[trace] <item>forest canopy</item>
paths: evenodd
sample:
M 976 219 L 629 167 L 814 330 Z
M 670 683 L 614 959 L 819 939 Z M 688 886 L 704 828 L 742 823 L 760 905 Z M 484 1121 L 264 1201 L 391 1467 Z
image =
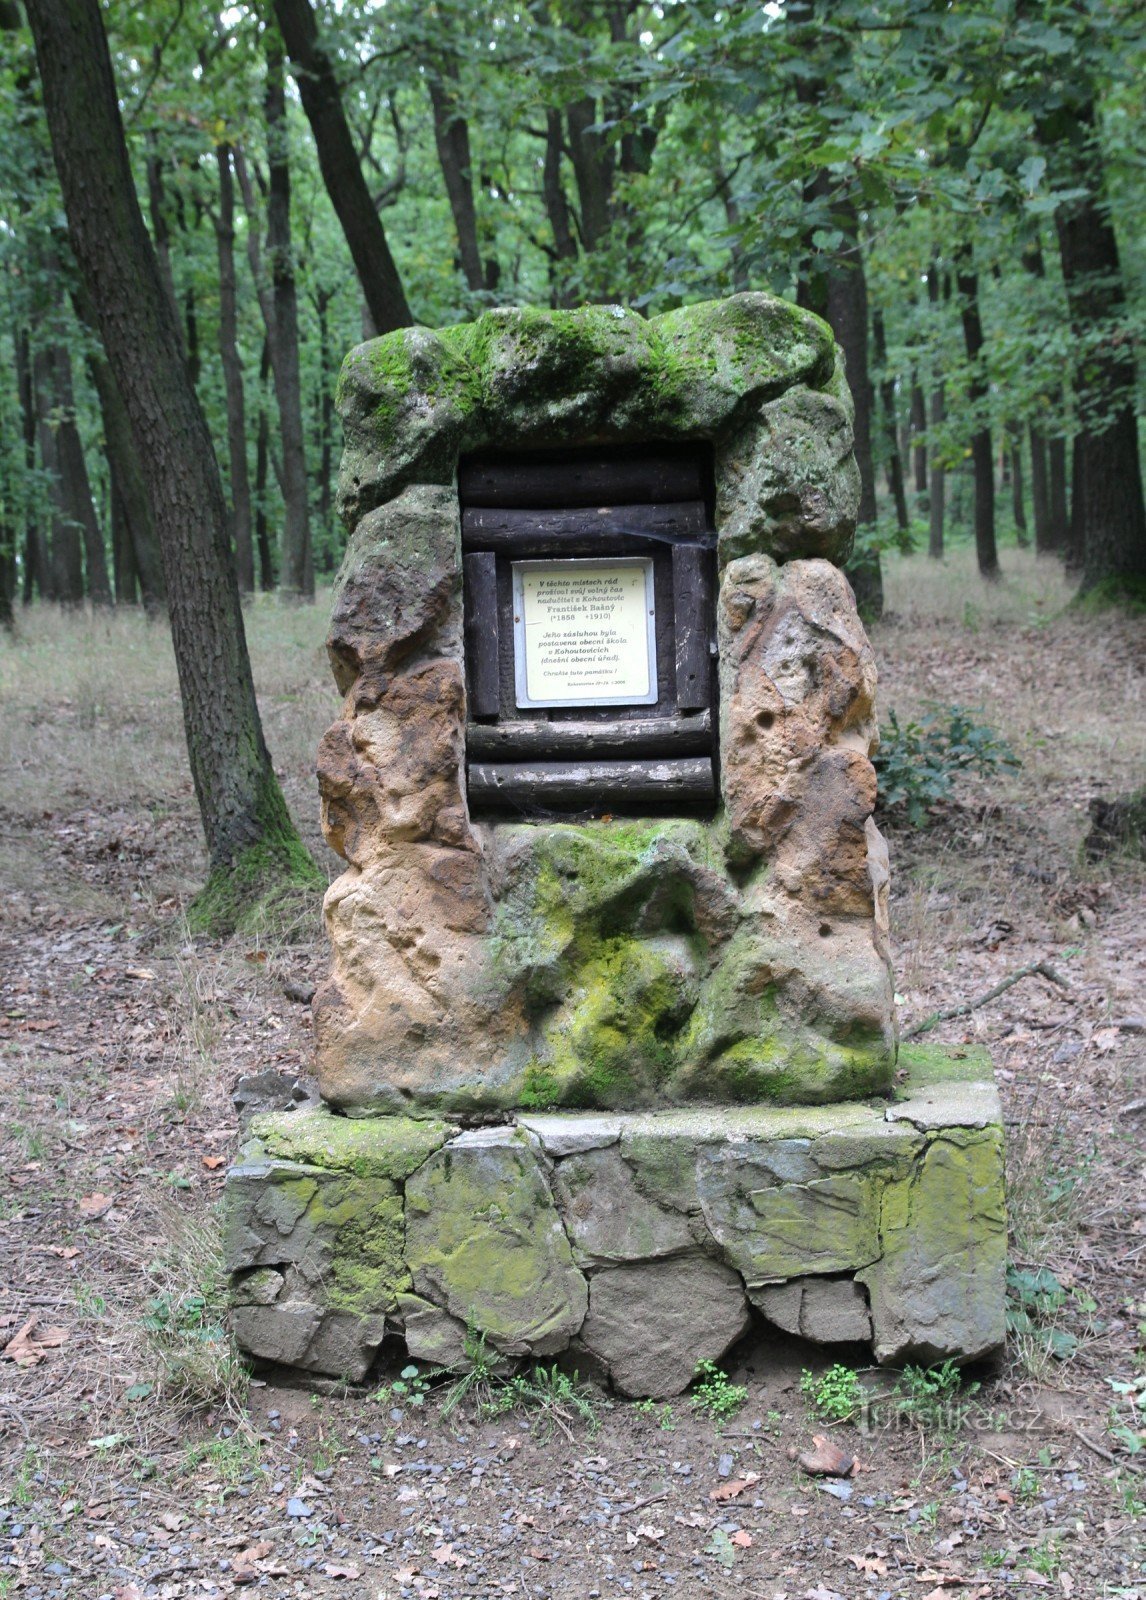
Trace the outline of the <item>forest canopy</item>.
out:
M 312 4 L 302 0 L 212 9 L 159 0 L 140 7 L 113 0 L 102 8 L 135 185 L 222 475 L 239 586 L 307 597 L 342 553 L 331 493 L 340 444 L 332 396 L 342 355 L 366 335 L 410 322 L 445 325 L 499 304 L 617 301 L 648 313 L 750 287 L 790 297 L 828 317 L 848 359 L 864 493 L 853 579 L 868 607 L 878 607 L 878 550 L 916 540 L 940 556 L 946 539 L 973 528 L 982 574 L 994 575 L 1003 532 L 1064 556 L 1088 589 L 1137 587 L 1146 572 L 1139 436 L 1142 393 L 1135 353 L 1143 312 L 1143 9 L 1125 0 L 860 0 L 709 3 L 705 0 L 540 0 L 514 7 L 493 0 Z M 19 598 L 163 603 L 164 581 L 137 453 L 69 239 L 30 35 L 19 7 L 5 0 L 0 12 L 4 96 L 0 156 L 0 254 L 6 303 L 0 437 L 0 589 L 8 612 Z

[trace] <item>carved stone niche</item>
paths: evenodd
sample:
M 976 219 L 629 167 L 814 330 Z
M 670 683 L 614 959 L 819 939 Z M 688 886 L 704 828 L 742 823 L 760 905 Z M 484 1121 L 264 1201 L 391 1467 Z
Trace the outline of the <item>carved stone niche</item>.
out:
M 445 331 L 403 330 L 355 349 L 343 368 L 339 400 L 346 436 L 339 504 L 352 534 L 336 594 L 328 649 L 345 706 L 321 745 L 319 769 L 326 837 L 348 864 L 325 901 L 334 968 L 315 999 L 320 1092 L 327 1104 L 352 1114 L 494 1112 L 561 1107 L 631 1110 L 697 1103 L 820 1104 L 887 1093 L 897 1051 L 886 931 L 887 855 L 873 820 L 876 667 L 844 574 L 858 498 L 850 399 L 832 334 L 819 319 L 763 294 L 746 294 L 646 320 L 615 306 L 563 312 L 505 309 Z

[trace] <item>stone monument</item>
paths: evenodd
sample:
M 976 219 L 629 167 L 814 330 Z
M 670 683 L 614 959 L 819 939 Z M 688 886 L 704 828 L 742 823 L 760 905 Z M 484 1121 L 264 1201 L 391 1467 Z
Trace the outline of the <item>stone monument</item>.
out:
M 338 397 L 346 432 L 339 501 L 350 531 L 327 643 L 344 704 L 318 755 L 325 831 L 347 868 L 325 898 L 334 965 L 314 1004 L 321 1108 L 259 1117 L 229 1178 L 227 1244 L 237 1339 L 254 1356 L 359 1380 L 387 1334 L 403 1336 L 411 1357 L 462 1367 L 471 1337 L 508 1357 L 561 1355 L 630 1395 L 674 1395 L 759 1319 L 816 1341 L 870 1344 L 877 1361 L 975 1359 L 1002 1343 L 1005 1248 L 1001 1119 L 988 1061 L 974 1052 L 897 1048 L 887 929 L 888 855 L 875 824 L 876 666 L 844 574 L 858 498 L 850 397 L 831 331 L 816 317 L 759 293 L 644 318 L 618 307 L 491 311 L 471 325 L 398 331 L 350 353 Z

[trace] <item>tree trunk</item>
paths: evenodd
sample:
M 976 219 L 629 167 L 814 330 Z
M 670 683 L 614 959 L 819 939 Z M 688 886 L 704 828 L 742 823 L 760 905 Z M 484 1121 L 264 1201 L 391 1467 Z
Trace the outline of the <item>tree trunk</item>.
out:
M 912 459 L 915 496 L 922 506 L 926 504 L 928 492 L 928 457 L 926 445 L 922 440 L 927 428 L 927 411 L 924 391 L 918 380 L 918 373 L 913 370 L 911 385 L 910 414 L 910 429 L 912 441 Z
M 261 592 L 270 593 L 275 589 L 275 573 L 269 532 L 266 499 L 269 481 L 270 444 L 266 386 L 270 371 L 270 342 L 268 336 L 263 343 L 260 359 L 259 384 L 259 404 L 256 443 L 255 516 L 256 543 L 259 557 L 259 581 Z
M 207 424 L 183 362 L 179 331 L 136 198 L 99 0 L 29 0 L 28 11 L 35 43 L 47 120 L 78 266 L 99 314 L 104 347 L 130 418 L 162 546 L 190 764 L 213 874 L 197 905 L 197 921 L 217 926 L 232 923 L 272 880 L 315 881 L 318 875 L 293 828 L 267 752 L 257 708 L 227 530 L 226 505 Z
M 1031 464 L 1031 493 L 1036 555 L 1046 554 L 1052 551 L 1050 515 L 1048 470 L 1046 440 L 1042 431 L 1032 422 L 1028 428 Z
M 109 461 L 110 491 L 110 512 L 114 585 L 116 605 L 134 605 L 138 598 L 138 579 L 130 531 L 122 496 L 119 490 L 115 465 Z
M 45 597 L 72 606 L 83 604 L 83 561 L 79 519 L 69 499 L 69 492 L 73 485 L 67 474 L 60 444 L 62 429 L 57 393 L 58 369 L 55 350 L 50 346 L 37 351 L 33 359 L 33 378 L 36 397 L 40 462 L 48 480 L 52 511 L 50 544 L 47 549 Z
M 238 343 L 238 317 L 237 284 L 234 254 L 234 190 L 230 146 L 224 142 L 216 147 L 219 188 L 219 208 L 216 224 L 220 293 L 219 340 L 225 390 L 231 499 L 231 533 L 240 592 L 247 595 L 254 590 L 254 569 L 251 533 L 251 506 L 246 444 L 246 426 L 243 375 Z
M 23 436 L 23 458 L 26 481 L 30 483 L 35 470 L 38 424 L 29 336 L 26 329 L 21 329 L 16 337 L 16 367 Z M 22 604 L 30 604 L 37 588 L 42 598 L 47 598 L 47 579 L 45 555 L 35 496 L 29 493 L 26 497 Z
M 939 560 L 944 556 L 945 522 L 945 464 L 939 441 L 940 432 L 946 419 L 945 382 L 941 367 L 933 373 L 928 406 L 930 442 L 928 496 L 929 520 L 929 557 Z M 941 274 L 938 257 L 933 255 L 927 275 L 928 297 L 933 319 L 938 315 L 941 300 L 945 302 L 949 297 L 950 284 L 949 276 Z
M 605 239 L 611 223 L 611 201 L 615 169 L 615 158 L 606 134 L 599 130 L 600 119 L 596 99 L 585 95 L 566 108 L 566 123 L 570 155 L 577 187 L 581 245 L 588 254 L 594 251 Z
M 1146 592 L 1146 516 L 1135 410 L 1136 362 L 1133 343 L 1126 333 L 1126 301 L 1119 252 L 1105 192 L 1105 177 L 1093 102 L 1088 101 L 1060 119 L 1066 136 L 1054 142 L 1054 155 L 1064 155 L 1081 196 L 1058 205 L 1055 216 L 1063 275 L 1077 355 L 1073 379 L 1082 430 L 1076 441 L 1075 509 L 1072 505 L 1072 545 L 1082 539 L 1082 593 L 1107 585 L 1119 591 Z
M 1024 498 L 1022 460 L 1022 429 L 1018 422 L 1008 424 L 1006 431 L 1008 444 L 1012 497 L 1012 509 L 1016 530 L 1016 542 L 1021 549 L 1029 546 Z
M 897 431 L 895 381 L 887 370 L 887 346 L 882 311 L 877 308 L 872 314 L 872 328 L 875 358 L 881 374 L 879 388 L 888 453 L 887 475 L 889 489 L 895 506 L 898 529 L 905 533 L 910 525 L 905 489 L 903 467 Z
M 1066 440 L 1057 430 L 1048 440 L 1049 509 L 1051 536 L 1051 548 L 1057 551 L 1065 550 L 1069 531 L 1066 458 Z
M 72 370 L 70 354 L 66 346 L 59 345 L 53 348 L 52 356 L 55 369 L 55 395 L 58 417 L 57 448 L 64 487 L 65 503 L 79 527 L 83 548 L 87 596 L 96 606 L 109 605 L 112 599 L 103 537 L 97 518 L 85 457 L 77 423 Z
M 121 552 L 117 555 L 117 538 L 130 540 L 130 560 L 127 564 L 138 583 L 148 615 L 165 610 L 166 593 L 161 551 L 152 516 L 150 502 L 127 410 L 102 348 L 89 356 L 89 370 L 99 403 L 112 489 L 112 543 L 119 599 L 119 571 L 125 560 Z M 71 295 L 77 315 L 97 341 L 100 337 L 100 320 L 83 280 L 75 278 Z
M 338 83 L 328 55 L 320 43 L 315 16 L 309 0 L 274 0 L 275 15 L 294 68 L 299 94 L 312 131 L 325 187 L 342 227 L 375 330 L 381 334 L 414 323 L 402 284 L 359 161 L 341 99 Z
M 319 332 L 319 392 L 318 415 L 320 446 L 319 518 L 322 532 L 324 557 L 323 571 L 330 571 L 333 564 L 334 527 L 332 514 L 334 409 L 333 404 L 333 373 L 330 352 L 329 323 L 328 310 L 335 291 L 320 286 L 315 293 L 315 306 Z
M 457 236 L 459 261 L 468 287 L 474 293 L 487 287 L 479 245 L 471 166 L 471 154 L 468 124 L 457 108 L 454 81 L 457 72 L 432 70 L 427 75 L 436 148 Z
M 267 70 L 265 100 L 269 173 L 267 209 L 267 243 L 272 285 L 273 313 L 267 324 L 279 417 L 284 518 L 280 556 L 280 592 L 287 598 L 314 599 L 314 584 L 309 522 L 309 488 L 306 471 L 298 329 L 297 298 L 292 249 L 290 210 L 290 175 L 283 56 L 273 30 L 266 34 Z
M 991 433 L 986 421 L 986 408 L 989 392 L 982 356 L 984 341 L 978 295 L 978 277 L 973 267 L 970 246 L 963 245 L 957 252 L 956 288 L 959 294 L 964 341 L 970 368 L 968 395 L 973 415 L 971 448 L 974 477 L 974 531 L 979 572 L 984 578 L 993 579 L 999 576 L 995 528 L 995 492 Z
M 1064 548 L 1064 562 L 1068 572 L 1081 573 L 1085 564 L 1087 535 L 1085 482 L 1089 464 L 1082 432 L 1075 435 L 1072 447 L 1072 462 L 1069 517 Z
M 563 147 L 562 119 L 559 111 L 550 108 L 546 114 L 545 150 L 542 177 L 542 189 L 546 213 L 553 236 L 553 247 L 549 255 L 551 303 L 556 307 L 570 304 L 567 281 L 560 264 L 577 259 L 578 247 L 573 228 L 561 170 Z

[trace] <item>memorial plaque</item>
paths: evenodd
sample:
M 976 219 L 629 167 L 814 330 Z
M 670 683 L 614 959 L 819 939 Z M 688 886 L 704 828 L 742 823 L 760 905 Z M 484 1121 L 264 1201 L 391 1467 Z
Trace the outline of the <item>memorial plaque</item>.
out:
M 519 708 L 655 704 L 658 698 L 652 558 L 512 562 L 516 699 Z

